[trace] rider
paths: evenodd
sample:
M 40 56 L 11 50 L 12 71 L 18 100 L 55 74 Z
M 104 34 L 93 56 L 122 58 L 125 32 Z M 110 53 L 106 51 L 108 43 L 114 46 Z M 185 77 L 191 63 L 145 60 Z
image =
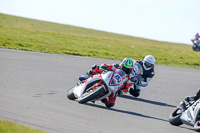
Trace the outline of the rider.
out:
M 89 70 L 86 74 L 81 76 L 80 78 L 79 76 L 79 79 L 81 82 L 85 80 L 91 76 L 97 74 L 97 73 L 101 73 L 106 70 L 111 71 L 115 69 L 116 68 L 122 69 L 128 76 L 127 75 L 127 80 L 125 84 L 124 88 L 128 89 L 132 87 L 132 84 L 134 84 L 134 80 L 133 82 L 134 77 L 133 73 L 134 63 L 132 59 L 128 58 L 124 58 L 120 64 L 112 64 L 106 65 L 108 64 L 103 64 L 99 66 L 96 65 L 92 66 L 92 70 Z M 111 93 L 108 97 L 108 98 L 103 99 L 102 102 L 108 107 L 113 107 L 115 103 L 116 97 L 117 96 L 116 93 Z
M 190 103 L 191 102 L 193 102 L 194 100 L 194 102 L 198 100 L 200 97 L 200 89 L 199 89 L 194 96 L 189 96 L 185 97 L 185 101 L 184 101 L 182 101 L 180 105 L 183 112 L 184 111 L 186 110 L 186 106 L 185 102 L 186 101 Z
M 196 41 L 196 43 L 200 48 L 200 38 L 199 33 L 196 33 L 195 36 L 195 38 L 191 40 L 194 44 L 194 41 Z
M 132 96 L 137 97 L 140 95 L 141 91 L 141 86 L 144 87 L 148 86 L 148 85 L 150 81 L 153 77 L 155 75 L 154 68 L 155 60 L 154 56 L 150 55 L 148 55 L 143 59 L 145 60 L 136 61 L 142 66 L 143 70 L 143 73 L 139 79 L 137 83 L 137 84 L 134 85 L 134 89 L 133 87 L 127 88 L 129 89 L 124 89 L 119 91 L 119 94 L 122 95 L 125 93 L 129 92 Z
M 187 96 L 185 99 L 185 101 L 189 102 L 192 101 L 197 101 L 200 97 L 200 89 L 199 89 L 194 96 Z

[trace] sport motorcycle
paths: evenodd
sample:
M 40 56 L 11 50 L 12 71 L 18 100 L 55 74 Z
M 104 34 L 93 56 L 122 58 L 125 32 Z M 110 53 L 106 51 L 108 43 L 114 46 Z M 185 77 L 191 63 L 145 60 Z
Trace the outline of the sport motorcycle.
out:
M 77 83 L 77 85 L 70 89 L 67 94 L 68 99 L 73 100 L 77 99 L 78 103 L 82 104 L 87 102 L 90 101 L 94 103 L 96 101 L 102 100 L 109 96 L 112 93 L 116 93 L 119 89 L 123 88 L 128 79 L 128 76 L 122 69 L 116 68 L 112 71 L 105 71 L 100 74 L 97 74 L 90 77 L 83 82 Z M 143 72 L 142 66 L 139 63 L 135 62 L 134 63 L 134 67 L 133 71 L 134 77 L 130 80 L 134 83 L 136 83 L 139 75 L 141 75 Z
M 196 52 L 200 51 L 200 46 L 199 48 L 200 44 L 199 45 L 200 42 L 198 42 L 195 40 L 191 40 L 193 43 L 192 47 L 194 51 L 198 51 Z
M 193 126 L 195 131 L 200 132 L 200 99 L 198 100 L 194 102 L 194 101 L 192 102 L 182 101 L 179 106 L 176 107 L 172 112 L 169 117 L 169 123 L 173 125 L 178 126 L 184 124 L 191 126 Z

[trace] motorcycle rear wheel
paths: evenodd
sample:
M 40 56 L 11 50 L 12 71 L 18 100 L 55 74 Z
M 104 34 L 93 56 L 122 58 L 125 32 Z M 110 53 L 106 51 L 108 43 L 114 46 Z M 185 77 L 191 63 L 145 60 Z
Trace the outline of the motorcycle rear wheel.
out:
M 169 117 L 169 123 L 173 125 L 178 126 L 182 124 L 183 124 L 180 118 L 182 114 L 182 112 L 180 108 L 181 107 L 176 107 L 172 112 Z
M 93 99 L 94 99 L 98 96 L 104 92 L 105 92 L 104 86 L 99 86 L 97 87 L 91 91 L 90 92 L 86 92 L 79 98 L 78 99 L 78 103 L 82 104 L 92 100 Z

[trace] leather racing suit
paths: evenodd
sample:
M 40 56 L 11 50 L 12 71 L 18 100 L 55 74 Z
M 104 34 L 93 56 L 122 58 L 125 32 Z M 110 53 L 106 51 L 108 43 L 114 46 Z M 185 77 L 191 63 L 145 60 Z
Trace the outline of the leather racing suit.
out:
M 137 84 L 134 85 L 134 88 L 127 88 L 122 90 L 124 94 L 125 93 L 129 93 L 128 92 L 135 97 L 138 97 L 140 95 L 141 91 L 141 87 L 145 87 L 148 86 L 148 85 L 150 81 L 153 77 L 155 75 L 154 68 L 154 67 L 149 70 L 145 70 L 143 66 L 143 60 L 139 60 L 141 61 L 136 61 L 142 66 L 143 70 L 143 74 L 140 76 L 139 76 Z

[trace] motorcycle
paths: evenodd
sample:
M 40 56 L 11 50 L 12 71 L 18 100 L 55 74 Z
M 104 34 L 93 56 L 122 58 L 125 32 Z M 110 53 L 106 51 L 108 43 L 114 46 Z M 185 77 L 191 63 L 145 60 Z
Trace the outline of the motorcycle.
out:
M 191 126 L 193 126 L 195 131 L 200 132 L 200 99 L 195 102 L 194 101 L 192 102 L 182 101 L 179 106 L 176 107 L 172 112 L 169 117 L 169 123 L 173 125 L 178 126 L 184 124 Z
M 193 50 L 198 52 L 199 50 L 200 52 L 200 43 L 199 45 L 200 42 L 198 42 L 195 40 L 191 40 L 193 43 L 193 47 L 192 45 Z
M 77 85 L 70 89 L 67 94 L 68 99 L 73 100 L 77 99 L 78 101 L 78 103 L 82 104 L 87 102 L 90 101 L 94 103 L 96 101 L 102 100 L 109 96 L 111 93 L 115 93 L 124 86 L 128 79 L 128 76 L 122 69 L 116 68 L 112 71 L 105 71 L 100 74 L 96 74 L 96 75 L 90 77 L 83 82 L 77 83 Z M 134 78 L 131 78 L 131 81 L 135 83 L 136 83 L 138 76 L 143 73 L 143 71 L 142 67 L 139 63 L 135 62 L 134 63 L 134 68 L 133 70 L 134 74 Z

